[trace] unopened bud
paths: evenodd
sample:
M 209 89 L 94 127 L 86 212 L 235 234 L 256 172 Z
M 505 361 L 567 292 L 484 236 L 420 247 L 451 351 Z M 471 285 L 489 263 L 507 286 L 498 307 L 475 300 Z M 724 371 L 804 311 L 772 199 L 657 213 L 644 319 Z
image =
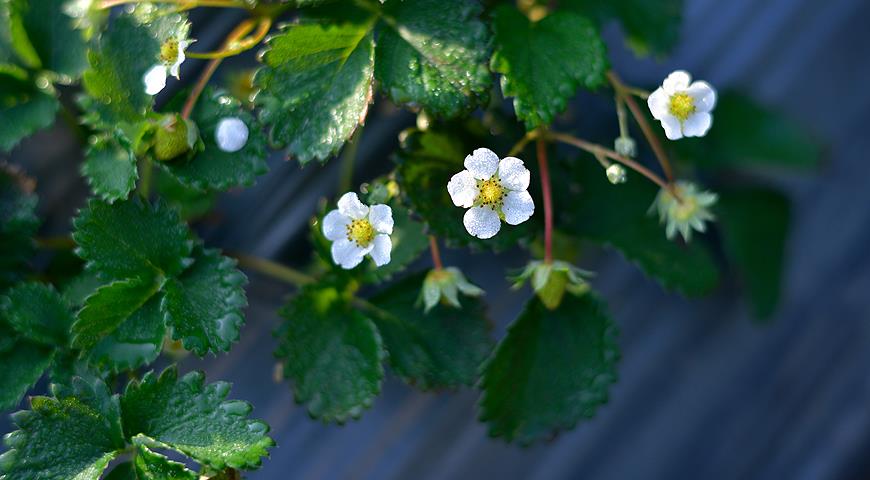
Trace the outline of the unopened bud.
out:
M 636 156 L 636 144 L 634 140 L 630 137 L 625 136 L 621 136 L 616 139 L 614 143 L 614 148 L 617 153 L 623 156 L 627 157 L 632 158 Z
M 627 177 L 625 169 L 622 165 L 616 164 L 611 164 L 606 170 L 606 175 L 609 181 L 614 185 L 623 183 L 627 181 Z

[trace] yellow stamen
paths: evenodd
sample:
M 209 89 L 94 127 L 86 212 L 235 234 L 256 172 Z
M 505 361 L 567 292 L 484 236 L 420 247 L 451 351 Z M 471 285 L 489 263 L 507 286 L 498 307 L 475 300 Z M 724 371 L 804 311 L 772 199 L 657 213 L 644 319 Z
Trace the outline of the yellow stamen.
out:
M 366 247 L 371 243 L 375 236 L 375 231 L 372 225 L 367 219 L 361 219 L 357 220 L 352 220 L 347 226 L 347 239 L 354 242 L 360 247 Z
M 492 178 L 488 180 L 478 180 L 478 188 L 479 192 L 478 201 L 484 205 L 492 206 L 492 207 L 500 205 L 506 193 L 497 178 Z
M 179 53 L 179 42 L 175 39 L 170 39 L 162 44 L 160 51 L 160 58 L 163 63 L 168 64 L 173 64 L 177 60 Z
M 693 97 L 686 93 L 676 93 L 670 97 L 669 112 L 681 122 L 686 121 L 690 115 L 694 113 L 696 109 Z

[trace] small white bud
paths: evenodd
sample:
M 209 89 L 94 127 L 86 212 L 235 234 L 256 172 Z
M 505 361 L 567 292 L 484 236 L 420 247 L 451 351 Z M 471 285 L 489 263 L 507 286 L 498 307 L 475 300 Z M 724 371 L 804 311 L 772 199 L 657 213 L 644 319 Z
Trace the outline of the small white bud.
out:
M 634 140 L 630 137 L 617 137 L 614 143 L 614 148 L 617 153 L 623 156 L 627 157 L 632 158 L 636 156 L 636 144 Z
M 244 122 L 238 118 L 234 117 L 220 119 L 215 132 L 215 140 L 221 150 L 230 153 L 239 151 L 244 147 L 248 139 L 249 133 L 248 128 Z
M 606 170 L 606 175 L 609 181 L 614 185 L 624 183 L 627 179 L 626 172 L 623 166 L 618 164 L 611 164 Z

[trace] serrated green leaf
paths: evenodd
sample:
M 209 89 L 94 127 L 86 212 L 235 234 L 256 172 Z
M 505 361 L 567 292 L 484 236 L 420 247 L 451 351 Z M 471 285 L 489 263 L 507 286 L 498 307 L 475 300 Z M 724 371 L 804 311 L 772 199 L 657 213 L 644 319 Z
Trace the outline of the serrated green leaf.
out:
M 629 171 L 626 184 L 610 185 L 604 171 L 592 157 L 583 156 L 568 162 L 563 161 L 553 175 L 555 209 L 559 217 L 556 222 L 564 231 L 616 249 L 666 289 L 678 291 L 688 296 L 699 296 L 710 292 L 718 284 L 719 270 L 711 254 L 698 238 L 687 245 L 667 240 L 664 227 L 648 211 L 657 193 L 657 187 L 639 175 Z
M 280 313 L 286 321 L 276 334 L 281 341 L 275 355 L 284 363 L 284 376 L 292 381 L 297 402 L 306 404 L 309 414 L 326 422 L 343 422 L 349 418 L 358 418 L 364 409 L 370 407 L 374 398 L 380 391 L 384 373 L 382 362 L 385 356 L 380 335 L 373 322 L 352 307 L 333 287 L 311 286 L 305 288 Z
M 775 312 L 780 296 L 786 244 L 790 221 L 790 202 L 784 195 L 777 191 L 761 188 L 721 189 L 718 203 L 715 210 L 722 227 L 721 232 L 724 248 L 728 257 L 733 264 L 748 295 L 755 315 L 762 320 L 769 317 Z
M 820 148 L 806 132 L 791 120 L 758 104 L 746 97 L 733 92 L 724 92 L 719 98 L 713 114 L 715 126 L 704 138 L 689 138 L 679 142 L 672 142 L 679 159 L 706 168 L 755 169 L 767 167 L 810 169 L 817 167 L 821 156 Z
M 0 59 L 4 63 L 10 64 L 19 62 L 32 69 L 40 68 L 40 59 L 27 33 L 22 15 L 22 8 L 26 6 L 26 2 L 11 0 L 2 0 L 0 4 L 0 48 Z
M 62 76 L 63 83 L 67 83 L 79 77 L 87 66 L 86 47 L 84 40 L 80 32 L 74 29 L 72 18 L 65 14 L 62 8 L 63 0 L 6 0 L 12 3 L 21 16 L 22 25 L 33 48 L 34 52 L 40 60 L 42 69 L 49 70 Z
M 114 281 L 97 289 L 92 295 L 87 298 L 72 327 L 73 337 L 73 346 L 80 349 L 88 349 L 113 332 L 141 309 L 160 291 L 161 282 L 153 278 L 146 277 Z
M 394 224 L 393 232 L 390 236 L 392 247 L 390 264 L 378 267 L 372 262 L 368 264 L 369 276 L 376 282 L 386 281 L 396 274 L 405 270 L 428 246 L 428 237 L 424 230 L 424 225 L 412 218 L 411 213 L 397 202 L 397 200 L 389 203 L 392 209 Z
M 255 468 L 259 466 L 263 457 L 268 455 L 267 449 L 274 446 L 274 441 L 267 435 L 269 428 L 264 422 L 247 419 L 252 407 L 245 402 L 225 400 L 231 386 L 223 381 L 204 385 L 204 375 L 200 372 L 192 372 L 179 379 L 177 369 L 172 367 L 165 370 L 159 377 L 152 372 L 147 373 L 140 382 L 131 382 L 121 398 L 122 415 L 125 435 L 135 444 L 155 448 L 170 448 L 186 455 L 200 463 L 216 469 L 221 469 L 227 466 L 235 468 Z
M 490 37 L 487 27 L 479 18 L 481 7 L 476 1 L 462 0 L 406 0 L 387 4 L 383 10 L 384 24 L 377 41 L 375 75 L 382 89 L 396 102 L 413 106 L 435 115 L 452 117 L 462 114 L 487 100 L 492 80 L 488 67 Z
M 618 19 L 626 35 L 626 43 L 639 55 L 653 54 L 659 56 L 669 53 L 677 44 L 679 40 L 684 4 L 683 0 L 622 0 L 618 1 L 600 0 L 565 0 L 560 3 L 560 7 L 593 17 L 603 22 Z
M 187 221 L 202 217 L 212 210 L 217 200 L 217 196 L 216 192 L 206 192 L 188 187 L 180 183 L 175 177 L 164 171 L 159 170 L 154 172 L 154 184 L 158 193 L 160 198 L 167 202 L 171 206 L 179 211 L 181 218 Z
M 77 309 L 83 306 L 86 299 L 100 287 L 107 283 L 96 272 L 83 270 L 62 286 L 61 291 L 62 297 L 69 307 Z
M 0 315 L 0 353 L 7 351 L 13 347 L 17 339 L 18 335 L 6 321 L 4 320 L 3 315 Z
M 36 132 L 53 124 L 59 104 L 54 96 L 36 87 L 32 80 L 26 77 L 20 77 L 0 70 L 0 152 L 8 152 L 24 138 Z
M 247 304 L 244 286 L 247 282 L 245 275 L 236 268 L 236 261 L 220 254 L 218 250 L 197 248 L 194 253 L 194 264 L 178 277 L 168 280 L 164 288 L 165 294 L 161 309 L 165 314 L 166 324 L 172 328 L 173 338 L 183 342 L 184 348 L 202 356 L 209 352 L 216 353 L 229 351 L 231 345 L 239 339 L 241 326 L 245 322 L 242 310 Z
M 21 339 L 5 349 L 0 351 L 0 411 L 5 411 L 17 406 L 26 392 L 41 378 L 44 372 L 50 365 L 54 356 L 54 349 Z
M 36 233 L 40 223 L 35 211 L 37 203 L 37 197 L 33 194 L 34 182 L 26 177 L 18 170 L 4 163 L 0 163 L 0 291 L 20 279 L 28 261 L 34 250 L 32 238 Z
M 184 15 L 175 13 L 158 14 L 145 25 L 135 14 L 124 14 L 113 19 L 105 32 L 101 35 L 98 49 L 90 51 L 88 56 L 90 67 L 83 75 L 83 83 L 87 93 L 96 101 L 93 109 L 98 109 L 102 125 L 112 129 L 120 122 L 139 122 L 151 108 L 153 101 L 152 96 L 145 94 L 143 75 L 158 62 L 162 42 L 172 37 L 186 38 L 189 26 Z
M 138 176 L 135 156 L 130 150 L 113 141 L 102 141 L 89 147 L 85 155 L 85 161 L 82 167 L 82 172 L 95 195 L 99 196 L 108 203 L 127 198 L 129 194 L 135 187 Z
M 184 185 L 199 190 L 225 190 L 236 187 L 252 185 L 258 176 L 269 171 L 265 160 L 268 155 L 266 141 L 258 121 L 234 99 L 222 91 L 208 91 L 199 99 L 191 116 L 199 129 L 204 149 L 190 158 L 160 163 L 162 167 Z M 225 152 L 218 147 L 215 137 L 217 126 L 222 119 L 231 117 L 241 120 L 248 128 L 249 135 L 246 145 L 238 152 Z
M 419 299 L 425 272 L 404 279 L 372 298 L 371 302 L 385 312 L 381 315 L 373 316 L 389 356 L 389 363 L 398 376 L 407 382 L 424 390 L 442 388 L 454 388 L 464 385 L 472 385 L 477 377 L 480 366 L 491 352 L 493 343 L 489 335 L 491 325 L 485 314 L 483 303 L 474 297 L 463 298 L 459 309 L 441 304 L 424 314 Z
M 176 275 L 189 265 L 193 244 L 190 231 L 180 220 L 176 212 L 161 202 L 152 205 L 135 196 L 131 199 L 110 204 L 92 198 L 74 221 L 75 231 L 72 236 L 78 245 L 77 254 L 88 263 L 89 267 L 112 277 L 121 279 L 153 276 L 162 274 L 168 276 Z
M 481 240 L 469 234 L 464 227 L 463 219 L 466 209 L 455 207 L 446 188 L 451 177 L 465 168 L 463 163 L 466 156 L 475 149 L 486 145 L 485 140 L 475 143 L 468 141 L 455 132 L 431 129 L 424 132 L 413 131 L 406 135 L 396 155 L 398 178 L 403 193 L 409 201 L 411 209 L 420 215 L 427 223 L 432 232 L 452 246 L 469 246 L 501 250 L 516 246 L 519 242 L 528 238 L 533 230 L 532 222 L 527 222 L 518 226 L 505 225 L 495 237 L 487 240 Z
M 60 294 L 50 285 L 32 282 L 20 284 L 8 291 L 0 300 L 0 310 L 10 326 L 25 338 L 49 346 L 66 346 L 69 341 L 70 328 L 73 322 L 73 317 Z
M 271 38 L 262 58 L 265 67 L 258 71 L 255 77 L 255 85 L 262 89 L 255 99 L 261 107 L 261 119 L 269 128 L 272 142 L 286 147 L 289 154 L 297 157 L 303 165 L 313 159 L 324 160 L 336 153 L 364 120 L 372 97 L 374 61 L 373 19 L 358 23 L 344 23 L 327 25 L 304 23 L 289 26 L 281 33 Z
M 502 6 L 496 10 L 494 23 L 495 37 L 495 51 L 491 62 L 492 70 L 502 74 L 501 84 L 504 97 L 513 97 L 514 108 L 518 118 L 524 121 L 527 130 L 549 125 L 557 114 L 561 113 L 580 86 L 591 90 L 604 84 L 608 64 L 605 46 L 594 25 L 586 18 L 570 12 L 557 11 L 536 22 L 531 22 L 514 7 Z
M 184 465 L 180 463 L 169 460 L 167 457 L 152 451 L 145 447 L 140 445 L 137 450 L 137 454 L 134 462 L 136 478 L 138 480 L 195 480 L 199 477 Z
M 136 471 L 132 461 L 126 461 L 115 466 L 108 474 L 103 477 L 103 480 L 138 480 Z
M 518 317 L 508 328 L 507 336 L 498 344 L 493 355 L 484 367 L 481 383 L 480 419 L 488 424 L 490 435 L 525 444 L 546 439 L 560 431 L 572 429 L 580 420 L 592 417 L 599 406 L 607 401 L 609 387 L 616 379 L 616 363 L 620 355 L 615 340 L 616 328 L 606 311 L 605 305 L 591 293 L 579 297 L 569 294 L 564 297 L 561 305 L 555 310 L 548 310 L 537 297 L 532 298 Z
M 77 397 L 65 396 L 60 398 L 36 397 L 31 398 L 31 410 L 18 412 L 12 417 L 19 430 L 8 435 L 4 440 L 11 450 L 0 456 L 0 480 L 98 480 L 108 464 L 125 446 L 120 435 L 117 402 L 117 397 L 106 396 L 85 395 L 85 401 Z
M 149 364 L 155 360 L 161 352 L 166 329 L 164 316 L 160 309 L 161 297 L 155 294 L 143 305 L 124 320 L 110 333 L 97 342 L 90 351 L 89 358 L 92 363 L 107 371 L 116 372 L 135 369 Z

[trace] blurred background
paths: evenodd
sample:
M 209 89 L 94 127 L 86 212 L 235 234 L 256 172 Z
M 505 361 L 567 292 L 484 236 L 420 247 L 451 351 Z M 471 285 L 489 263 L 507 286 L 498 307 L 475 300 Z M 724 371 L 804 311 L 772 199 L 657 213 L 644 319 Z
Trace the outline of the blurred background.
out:
M 585 258 L 582 267 L 599 272 L 592 284 L 604 295 L 621 330 L 620 379 L 596 417 L 546 444 L 523 449 L 487 437 L 485 426 L 478 423 L 475 390 L 421 394 L 388 375 L 381 395 L 361 419 L 338 427 L 309 419 L 303 407 L 295 405 L 289 385 L 273 381 L 276 312 L 292 289 L 250 273 L 248 320 L 240 341 L 227 356 L 182 361 L 182 370 L 205 369 L 210 381 L 225 380 L 235 384 L 231 396 L 252 402 L 256 416 L 270 423 L 278 445 L 262 469 L 248 475 L 253 479 L 593 478 L 597 479 L 676 478 L 846 479 L 870 477 L 870 204 L 870 137 L 864 129 L 870 124 L 870 2 L 863 0 L 686 0 L 680 46 L 668 60 L 639 59 L 624 46 L 618 26 L 604 29 L 614 69 L 629 83 L 652 87 L 673 69 L 685 69 L 721 89 L 736 89 L 794 119 L 824 148 L 818 172 L 765 174 L 766 179 L 789 193 L 793 205 L 780 310 L 767 323 L 756 323 L 729 276 L 712 297 L 693 301 L 666 292 L 614 252 L 606 251 Z M 194 225 L 208 244 L 301 266 L 308 260 L 308 221 L 322 197 L 336 194 L 338 162 L 303 169 L 276 153 L 270 159 L 271 170 L 255 187 L 221 197 L 215 214 Z M 10 156 L 38 181 L 44 235 L 69 233 L 71 218 L 88 194 L 78 173 L 82 148 L 74 133 L 60 124 L 29 139 Z M 509 253 L 498 256 L 444 250 L 445 264 L 461 264 L 471 280 L 485 288 L 499 339 L 529 294 L 509 291 L 504 270 L 523 266 L 525 258 Z M 369 117 L 359 144 L 354 186 L 389 170 L 399 131 L 414 124 L 414 116 L 378 99 Z M 565 128 L 609 144 L 614 135 L 616 120 L 592 124 L 589 119 L 614 118 L 611 98 L 580 95 L 569 111 Z M 235 12 L 204 10 L 192 14 L 198 50 L 212 50 L 240 18 Z M 187 61 L 176 90 L 195 80 L 203 62 Z M 255 65 L 251 55 L 226 62 L 228 67 Z M 8 420 L 2 419 L 2 433 L 11 430 Z M 426 255 L 416 267 L 429 268 Z

